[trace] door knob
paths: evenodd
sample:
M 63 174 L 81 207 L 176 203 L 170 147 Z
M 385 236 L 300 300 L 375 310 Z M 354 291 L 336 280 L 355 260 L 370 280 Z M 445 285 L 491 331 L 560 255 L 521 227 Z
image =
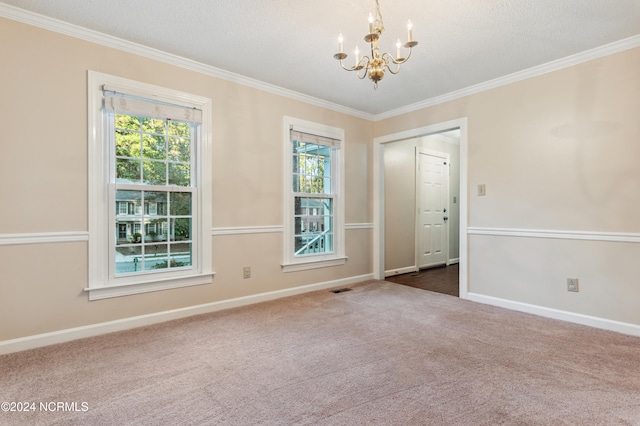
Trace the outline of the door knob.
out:
M 443 221 L 447 221 L 448 219 L 449 218 L 445 216 L 443 219 L 445 220 Z

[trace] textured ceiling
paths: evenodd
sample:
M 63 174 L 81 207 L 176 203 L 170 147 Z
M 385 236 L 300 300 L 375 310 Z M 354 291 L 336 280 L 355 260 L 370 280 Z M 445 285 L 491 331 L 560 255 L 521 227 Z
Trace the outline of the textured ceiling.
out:
M 376 91 L 368 79 L 358 80 L 354 74 L 343 71 L 332 57 L 337 49 L 337 34 L 343 32 L 346 53 L 351 53 L 356 43 L 365 51 L 363 37 L 367 28 L 367 15 L 376 3 L 372 0 L 192 0 L 181 2 L 169 0 L 0 0 L 4 3 L 187 58 L 228 71 L 371 114 L 386 112 L 640 34 L 640 0 L 380 0 L 386 31 L 381 40 L 381 49 L 395 52 L 395 39 L 406 37 L 406 23 L 409 18 L 414 22 L 414 39 L 420 42 L 398 76 L 387 73 Z

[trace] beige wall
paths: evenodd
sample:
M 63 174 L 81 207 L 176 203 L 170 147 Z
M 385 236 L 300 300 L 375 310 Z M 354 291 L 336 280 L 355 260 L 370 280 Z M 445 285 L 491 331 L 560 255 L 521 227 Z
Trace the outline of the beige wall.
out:
M 424 148 L 450 154 L 450 192 L 448 209 L 449 225 L 449 260 L 457 260 L 459 256 L 459 191 L 460 151 L 459 146 L 430 136 L 423 136 L 385 144 L 384 152 L 385 244 L 385 269 L 387 276 L 416 269 L 416 231 L 415 226 L 416 198 L 415 153 L 416 147 Z M 452 202 L 455 196 L 456 203 Z
M 279 226 L 283 225 L 282 194 L 283 165 L 282 124 L 285 115 L 345 129 L 346 195 L 346 224 L 372 223 L 371 152 L 372 122 L 170 65 L 5 19 L 0 20 L 0 58 L 0 114 L 3 124 L 0 161 L 1 197 L 0 238 L 25 233 L 47 234 L 58 232 L 87 231 L 87 69 L 209 97 L 213 102 L 213 228 Z M 213 284 L 89 302 L 84 289 L 87 285 L 87 243 L 83 241 L 45 244 L 0 245 L 0 341 L 277 290 L 371 274 L 372 229 L 346 230 L 346 253 L 349 258 L 345 266 L 284 274 L 281 270 L 282 233 L 215 236 L 211 238 L 215 276 Z M 242 266 L 252 266 L 252 279 L 242 279 Z
M 414 212 L 416 207 L 415 192 L 415 146 L 416 142 L 414 138 L 386 144 L 384 148 L 384 197 L 385 201 L 384 212 L 385 221 L 384 232 L 385 243 L 384 247 L 385 261 L 384 269 L 387 275 L 394 275 L 398 273 L 406 273 L 408 269 L 415 269 L 415 217 Z
M 640 265 L 637 261 L 640 236 L 640 120 L 640 47 L 581 64 L 375 123 L 374 136 L 378 137 L 463 117 L 468 118 L 468 182 L 469 266 L 468 279 L 469 293 L 639 325 Z M 567 293 L 566 277 L 579 277 L 580 293 Z M 487 196 L 477 197 L 477 184 L 486 183 Z M 621 232 L 630 242 L 598 241 L 615 239 Z M 504 235 L 504 230 L 525 231 L 514 236 Z

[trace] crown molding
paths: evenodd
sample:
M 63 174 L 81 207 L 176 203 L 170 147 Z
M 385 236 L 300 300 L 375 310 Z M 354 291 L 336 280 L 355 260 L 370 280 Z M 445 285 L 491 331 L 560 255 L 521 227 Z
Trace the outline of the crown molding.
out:
M 373 121 L 378 121 L 397 116 L 457 99 L 541 75 L 573 66 L 582 63 L 627 50 L 640 46 L 640 35 L 636 35 L 625 39 L 614 42 L 589 50 L 504 76 L 439 96 L 438 96 L 382 113 L 374 115 Z
M 89 29 L 9 5 L 0 3 L 0 17 L 6 18 L 83 40 L 179 67 L 206 75 L 235 83 L 316 106 L 370 121 L 373 121 L 374 115 L 290 90 L 195 61 L 186 58 Z

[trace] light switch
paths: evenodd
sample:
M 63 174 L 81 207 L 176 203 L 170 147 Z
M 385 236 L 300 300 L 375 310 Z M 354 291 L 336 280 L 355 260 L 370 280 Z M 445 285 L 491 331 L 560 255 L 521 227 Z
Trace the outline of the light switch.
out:
M 486 185 L 484 184 L 479 184 L 478 187 L 478 196 L 485 196 L 486 194 Z

